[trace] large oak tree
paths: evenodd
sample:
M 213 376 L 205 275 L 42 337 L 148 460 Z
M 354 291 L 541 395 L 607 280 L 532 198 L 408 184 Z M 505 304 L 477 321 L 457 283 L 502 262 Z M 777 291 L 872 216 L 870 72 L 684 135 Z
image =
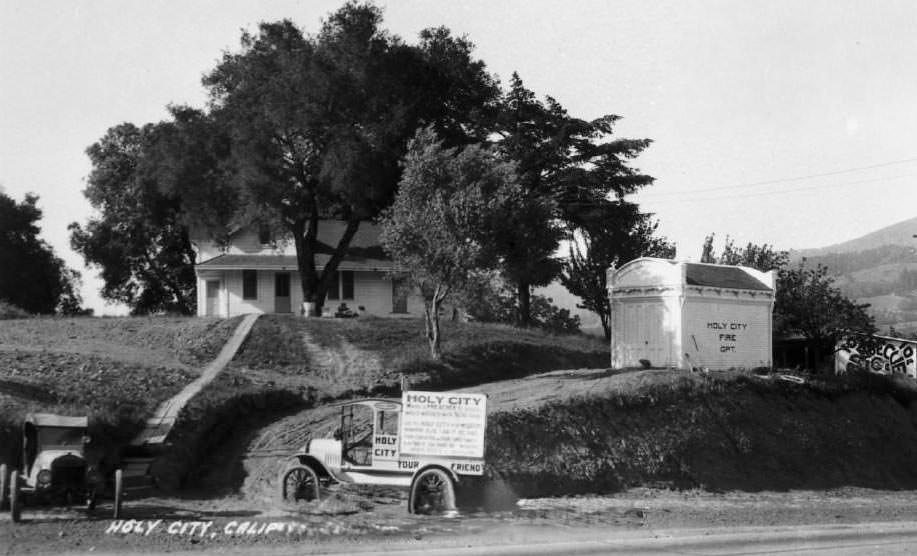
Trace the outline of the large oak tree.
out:
M 471 58 L 472 45 L 441 28 L 422 31 L 418 45 L 409 45 L 381 28 L 382 12 L 372 5 L 349 3 L 328 17 L 318 34 L 306 35 L 289 20 L 262 24 L 257 34 L 243 33 L 240 52 L 225 54 L 218 66 L 203 79 L 211 98 L 210 117 L 227 131 L 232 143 L 231 202 L 235 208 L 226 225 L 244 225 L 256 220 L 268 224 L 293 240 L 302 281 L 303 296 L 309 314 L 320 314 L 330 282 L 361 222 L 373 219 L 393 201 L 401 171 L 399 164 L 408 140 L 418 127 L 432 124 L 449 145 L 479 141 L 486 135 L 487 114 L 492 111 L 500 91 L 482 63 Z M 323 269 L 316 266 L 320 220 L 330 218 L 342 219 L 348 225 Z

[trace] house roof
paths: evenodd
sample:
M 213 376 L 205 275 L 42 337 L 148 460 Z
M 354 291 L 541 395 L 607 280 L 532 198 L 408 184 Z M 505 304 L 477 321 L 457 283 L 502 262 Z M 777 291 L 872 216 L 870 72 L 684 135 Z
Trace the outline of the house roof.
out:
M 287 270 L 294 271 L 298 269 L 296 256 L 286 255 L 232 254 L 225 254 L 214 257 L 195 266 L 199 269 L 208 270 L 235 270 L 240 269 L 263 270 Z M 371 271 L 384 271 L 397 270 L 391 260 L 363 257 L 348 255 L 338 266 L 338 270 Z M 317 268 L 322 269 L 332 256 L 320 253 L 315 255 L 315 263 Z
M 686 263 L 686 270 L 685 277 L 687 285 L 763 291 L 771 291 L 772 289 L 740 268 L 733 266 L 717 265 L 697 263 Z

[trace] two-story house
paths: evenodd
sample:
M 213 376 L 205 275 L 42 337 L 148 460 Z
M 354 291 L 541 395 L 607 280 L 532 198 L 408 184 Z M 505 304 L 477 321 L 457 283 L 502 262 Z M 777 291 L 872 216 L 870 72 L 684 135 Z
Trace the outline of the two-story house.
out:
M 266 229 L 242 228 L 231 234 L 227 245 L 218 245 L 204 231 L 192 231 L 191 239 L 196 255 L 195 268 L 197 284 L 198 316 L 215 316 L 228 317 L 248 313 L 300 313 L 303 299 L 300 276 L 293 243 L 289 238 L 273 238 Z M 323 315 L 332 315 L 342 303 L 356 313 L 380 316 L 418 316 L 423 314 L 423 303 L 419 296 L 408 292 L 399 281 L 391 279 L 387 273 L 396 270 L 394 263 L 387 257 L 378 241 L 379 228 L 370 223 L 362 223 L 335 275 L 335 285 L 328 290 Z M 340 221 L 326 220 L 319 223 L 316 265 L 320 271 L 327 262 L 344 231 L 346 224 Z

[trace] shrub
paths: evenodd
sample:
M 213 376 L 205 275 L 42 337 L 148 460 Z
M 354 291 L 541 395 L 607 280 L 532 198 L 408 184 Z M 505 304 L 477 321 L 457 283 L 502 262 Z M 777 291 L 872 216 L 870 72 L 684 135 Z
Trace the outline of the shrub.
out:
M 6 301 L 0 300 L 0 320 L 22 319 L 31 317 L 32 315 L 23 309 Z

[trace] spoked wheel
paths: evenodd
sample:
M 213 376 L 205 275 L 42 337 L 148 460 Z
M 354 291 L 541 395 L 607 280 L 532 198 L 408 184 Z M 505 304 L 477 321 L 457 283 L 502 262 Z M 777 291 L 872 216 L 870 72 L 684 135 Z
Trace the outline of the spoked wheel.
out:
M 18 523 L 21 519 L 21 514 L 23 501 L 19 483 L 19 475 L 18 471 L 13 471 L 11 475 L 9 489 L 9 501 L 11 512 L 11 518 L 14 523 Z
M 317 476 L 313 469 L 307 466 L 296 466 L 290 468 L 284 472 L 282 479 L 282 497 L 285 502 L 295 502 L 299 500 L 313 501 L 319 498 L 319 481 Z
M 419 514 L 431 514 L 456 512 L 455 500 L 455 491 L 452 479 L 443 471 L 439 469 L 428 469 L 421 472 L 412 483 L 409 498 L 409 512 Z

